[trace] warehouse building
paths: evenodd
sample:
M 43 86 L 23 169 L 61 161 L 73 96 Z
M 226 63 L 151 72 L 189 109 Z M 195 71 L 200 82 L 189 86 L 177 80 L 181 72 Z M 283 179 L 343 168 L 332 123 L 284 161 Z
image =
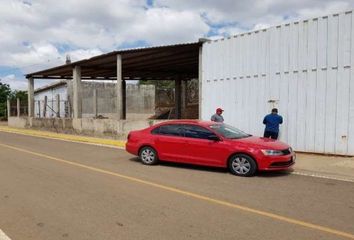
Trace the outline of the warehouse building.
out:
M 208 119 L 216 107 L 221 106 L 225 109 L 224 117 L 227 121 L 251 134 L 262 135 L 264 127 L 262 121 L 265 114 L 269 113 L 271 108 L 275 107 L 279 108 L 279 112 L 284 118 L 284 123 L 281 128 L 280 139 L 287 142 L 299 151 L 354 155 L 354 20 L 352 11 L 324 16 L 277 26 L 262 30 L 237 35 L 229 38 L 208 42 L 203 45 L 202 86 L 202 119 Z

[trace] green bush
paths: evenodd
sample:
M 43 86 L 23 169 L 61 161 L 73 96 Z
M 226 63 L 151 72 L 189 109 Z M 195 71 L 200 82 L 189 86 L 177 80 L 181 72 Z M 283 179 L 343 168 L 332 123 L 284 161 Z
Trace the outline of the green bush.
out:
M 26 104 L 28 100 L 28 96 L 26 91 L 20 91 L 18 90 L 12 91 L 9 85 L 1 82 L 1 78 L 0 81 L 0 119 L 6 119 L 7 117 L 6 111 L 7 105 L 7 99 L 9 99 L 12 101 L 16 101 L 17 98 L 19 98 L 21 102 L 21 106 L 22 104 Z
M 0 78 L 0 118 L 5 117 L 6 117 L 6 115 L 7 99 L 12 96 L 10 95 L 12 94 L 10 86 L 7 84 L 2 83 Z

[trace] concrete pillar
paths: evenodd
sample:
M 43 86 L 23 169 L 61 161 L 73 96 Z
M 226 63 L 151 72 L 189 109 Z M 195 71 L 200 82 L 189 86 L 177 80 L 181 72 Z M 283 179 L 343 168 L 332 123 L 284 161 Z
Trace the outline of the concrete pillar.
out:
M 98 116 L 97 101 L 97 90 L 95 87 L 93 90 L 93 109 L 94 117 L 96 118 Z
M 73 70 L 73 118 L 76 119 L 81 118 L 82 116 L 82 94 L 81 75 L 81 67 L 79 66 L 75 66 Z
M 187 85 L 188 81 L 186 80 L 187 81 L 182 81 L 181 90 L 181 116 L 182 118 L 186 118 L 187 116 L 186 112 L 187 108 Z
M 48 100 L 47 96 L 44 97 L 43 112 L 43 117 L 46 118 L 47 108 L 47 101 L 48 103 L 47 98 Z
M 7 114 L 8 120 L 11 116 L 11 106 L 10 99 L 7 99 Z
M 181 108 L 182 104 L 181 99 L 182 82 L 180 78 L 178 76 L 175 80 L 175 110 L 176 116 L 175 114 L 176 119 L 180 119 L 181 117 Z
M 34 79 L 32 78 L 28 78 L 28 117 L 34 117 Z
M 123 104 L 122 102 L 123 108 L 123 119 L 126 119 L 126 105 L 127 107 L 126 100 L 126 82 L 124 79 L 122 82 L 122 98 Z
M 203 76 L 202 59 L 202 47 L 201 45 L 199 49 L 198 72 L 198 81 L 199 85 L 198 89 L 199 105 L 199 118 L 201 121 L 202 117 L 202 107 L 203 101 L 202 88 Z
M 60 96 L 58 93 L 56 96 L 56 105 L 57 103 L 56 110 L 57 108 L 56 117 L 59 118 L 60 118 Z
M 38 100 L 38 116 L 40 119 L 41 115 L 41 107 L 40 102 L 42 101 Z
M 117 110 L 117 119 L 122 120 L 120 119 L 124 119 L 124 111 L 123 90 L 125 91 L 123 84 L 122 67 L 122 60 L 121 55 L 117 55 L 117 77 L 116 92 L 117 98 L 116 102 Z
M 72 118 L 72 106 L 70 96 L 69 94 L 67 97 L 67 102 L 68 110 L 66 118 L 67 117 Z
M 17 98 L 17 117 L 20 117 L 20 100 L 21 99 Z

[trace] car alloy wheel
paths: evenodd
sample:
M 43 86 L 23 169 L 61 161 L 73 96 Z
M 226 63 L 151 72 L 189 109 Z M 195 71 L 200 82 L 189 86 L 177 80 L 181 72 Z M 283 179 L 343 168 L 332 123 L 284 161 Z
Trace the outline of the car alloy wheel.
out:
M 143 148 L 142 148 L 139 155 L 141 160 L 143 164 L 150 165 L 156 164 L 158 160 L 156 151 L 153 148 L 149 147 L 145 147 Z
M 237 154 L 232 157 L 231 158 L 229 162 L 229 168 L 232 173 L 239 176 L 250 176 L 254 175 L 257 169 L 257 166 L 255 162 L 250 156 L 243 154 Z

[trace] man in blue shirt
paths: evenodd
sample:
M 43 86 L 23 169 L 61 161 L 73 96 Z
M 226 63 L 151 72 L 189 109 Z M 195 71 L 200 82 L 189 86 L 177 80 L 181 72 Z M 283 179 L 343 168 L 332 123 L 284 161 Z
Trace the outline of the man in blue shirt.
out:
M 266 125 L 264 133 L 264 138 L 278 139 L 279 131 L 279 125 L 283 123 L 283 119 L 282 116 L 278 115 L 278 109 L 274 108 L 273 107 L 271 114 L 269 114 L 264 117 L 263 124 L 265 124 Z

